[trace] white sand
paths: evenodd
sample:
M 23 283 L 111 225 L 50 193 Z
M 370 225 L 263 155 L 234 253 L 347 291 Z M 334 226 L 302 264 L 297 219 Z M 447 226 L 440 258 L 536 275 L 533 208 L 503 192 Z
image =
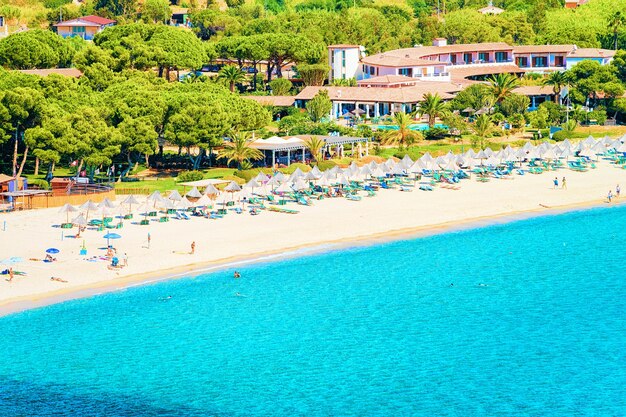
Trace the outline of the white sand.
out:
M 89 262 L 78 254 L 84 238 L 89 256 L 104 255 L 106 243 L 102 232 L 87 230 L 80 239 L 66 238 L 61 240 L 62 230 L 51 226 L 65 221 L 65 214 L 58 214 L 58 209 L 34 210 L 0 215 L 0 259 L 18 255 L 25 260 L 14 268 L 28 273 L 25 277 L 17 276 L 13 282 L 7 282 L 4 275 L 0 281 L 0 305 L 35 300 L 94 287 L 104 287 L 113 283 L 129 283 L 172 272 L 177 268 L 182 271 L 213 262 L 223 262 L 240 257 L 254 257 L 268 252 L 277 253 L 298 247 L 365 238 L 390 234 L 409 233 L 425 227 L 439 228 L 463 222 L 535 210 L 603 203 L 608 192 L 619 183 L 626 187 L 626 170 L 601 162 L 598 168 L 585 173 L 564 170 L 536 175 L 514 176 L 512 180 L 492 180 L 487 183 L 479 183 L 474 180 L 463 180 L 459 191 L 436 188 L 434 192 L 387 190 L 380 190 L 377 196 L 357 202 L 339 198 L 317 201 L 310 207 L 291 205 L 287 207 L 300 210 L 300 214 L 292 215 L 264 211 L 258 216 L 230 213 L 222 219 L 214 220 L 193 217 L 189 220 L 172 220 L 167 223 L 152 222 L 148 227 L 131 224 L 127 221 L 123 229 L 113 231 L 123 235 L 121 240 L 112 241 L 120 254 L 127 253 L 130 266 L 118 271 L 109 270 L 105 261 Z M 50 246 L 60 249 L 57 263 L 29 261 L 29 257 L 42 259 Z M 554 176 L 567 178 L 568 190 L 551 188 Z M 189 255 L 191 241 L 196 241 L 196 255 Z M 69 283 L 52 282 L 51 276 L 63 278 Z M 148 231 L 152 237 L 151 248 L 146 248 Z M 64 234 L 75 234 L 77 229 L 72 229 Z M 6 231 L 1 230 L 6 220 Z

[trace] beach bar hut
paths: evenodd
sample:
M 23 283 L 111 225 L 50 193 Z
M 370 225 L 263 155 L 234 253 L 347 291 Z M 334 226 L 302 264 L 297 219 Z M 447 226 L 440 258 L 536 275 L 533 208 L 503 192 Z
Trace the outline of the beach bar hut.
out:
M 286 165 L 290 165 L 292 152 L 295 154 L 301 154 L 301 159 L 303 163 L 306 162 L 305 156 L 306 148 L 303 140 L 296 137 L 288 138 L 288 139 L 275 136 L 266 139 L 259 139 L 253 142 L 250 146 L 263 152 L 266 163 L 271 160 L 271 166 L 275 167 L 277 162 L 284 158 L 280 155 L 286 153 Z M 271 155 L 271 159 L 269 159 L 269 155 Z

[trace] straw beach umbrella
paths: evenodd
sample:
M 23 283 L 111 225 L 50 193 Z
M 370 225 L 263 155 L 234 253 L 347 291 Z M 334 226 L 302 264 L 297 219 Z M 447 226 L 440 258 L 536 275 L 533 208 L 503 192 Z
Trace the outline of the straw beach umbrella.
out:
M 111 202 L 108 198 L 104 198 L 98 205 L 98 209 L 99 208 L 105 207 L 109 209 L 115 208 L 115 206 L 113 202 Z
M 200 198 L 202 195 L 199 191 L 197 187 L 194 187 L 184 195 L 188 198 Z
M 86 210 L 86 218 L 88 221 L 90 209 L 91 210 L 97 210 L 99 206 L 90 199 L 86 201 L 86 202 L 79 206 L 81 210 Z
M 68 203 L 67 203 L 61 207 L 59 211 L 59 213 L 65 213 L 66 215 L 66 223 L 69 223 L 69 213 L 78 211 L 78 209 Z
M 132 205 L 135 204 L 139 205 L 139 202 L 133 195 L 129 195 L 128 197 L 121 202 L 121 205 L 128 205 L 128 214 L 130 215 L 132 211 Z

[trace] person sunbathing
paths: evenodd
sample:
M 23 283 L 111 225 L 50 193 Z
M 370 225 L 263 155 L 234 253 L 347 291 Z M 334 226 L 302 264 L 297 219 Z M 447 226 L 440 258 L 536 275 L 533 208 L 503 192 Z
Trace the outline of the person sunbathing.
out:
M 68 281 L 58 277 L 51 277 L 50 280 L 53 281 L 65 283 L 69 282 Z
M 52 262 L 56 261 L 56 258 L 53 257 L 49 254 L 47 254 L 44 260 L 44 262 Z

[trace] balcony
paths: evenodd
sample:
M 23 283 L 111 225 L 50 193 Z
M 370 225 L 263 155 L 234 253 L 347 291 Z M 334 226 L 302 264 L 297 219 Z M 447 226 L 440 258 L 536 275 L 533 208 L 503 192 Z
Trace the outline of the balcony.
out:
M 486 61 L 480 60 L 472 61 L 470 64 L 464 61 L 453 63 L 449 62 L 445 64 L 447 65 L 456 67 L 479 66 L 491 66 L 496 65 L 509 64 L 514 63 L 514 59 L 507 59 L 505 60 L 490 60 Z

